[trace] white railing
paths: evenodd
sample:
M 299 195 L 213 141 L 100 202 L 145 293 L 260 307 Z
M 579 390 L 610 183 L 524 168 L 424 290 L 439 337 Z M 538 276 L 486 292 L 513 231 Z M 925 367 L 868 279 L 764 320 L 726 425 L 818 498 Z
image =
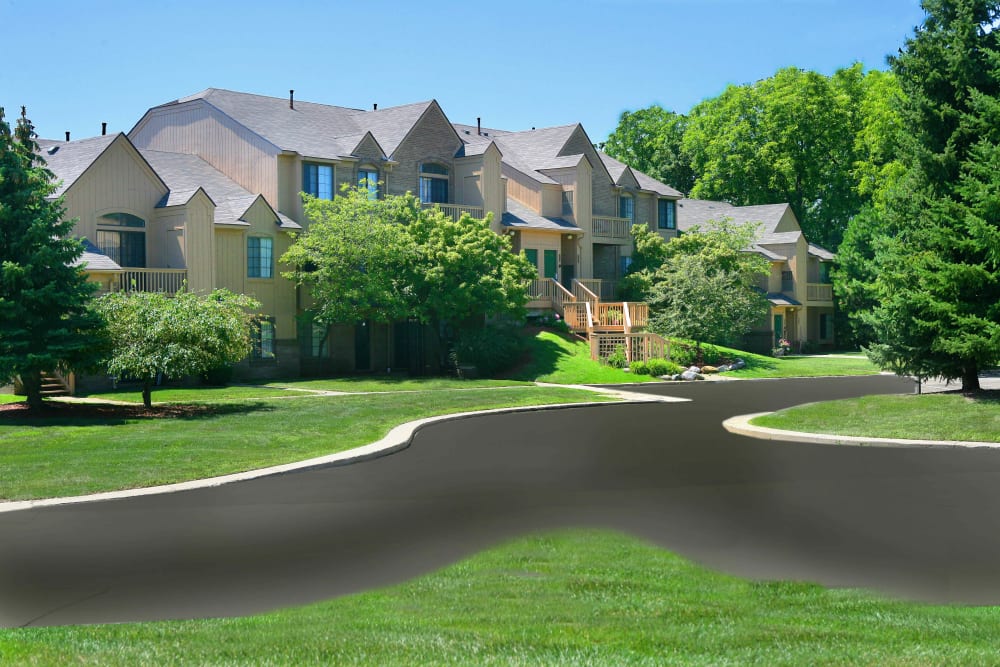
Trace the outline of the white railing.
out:
M 592 220 L 593 236 L 601 238 L 626 239 L 631 238 L 630 233 L 631 221 L 627 218 L 603 216 L 594 216 Z
M 113 287 L 113 291 L 161 292 L 172 294 L 178 292 L 187 280 L 187 269 L 149 269 L 129 268 L 122 271 Z
M 456 221 L 460 219 L 462 215 L 466 213 L 473 218 L 482 219 L 485 215 L 483 206 L 473 206 L 457 204 L 431 203 L 423 203 L 423 208 L 431 208 L 438 207 L 444 213 L 452 219 Z
M 807 284 L 807 301 L 832 301 L 833 297 L 831 284 Z

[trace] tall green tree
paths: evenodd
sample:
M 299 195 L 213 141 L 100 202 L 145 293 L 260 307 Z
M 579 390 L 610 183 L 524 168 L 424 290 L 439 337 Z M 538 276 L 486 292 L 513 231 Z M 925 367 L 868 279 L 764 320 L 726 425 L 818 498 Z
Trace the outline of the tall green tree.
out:
M 103 350 L 103 320 L 88 307 L 97 285 L 88 282 L 84 271 L 77 265 L 84 250 L 82 244 L 71 236 L 76 220 L 66 219 L 62 199 L 53 197 L 56 189 L 52 175 L 40 157 L 32 126 L 23 109 L 13 134 L 0 107 L 0 384 L 19 377 L 27 395 L 28 405 L 34 410 L 42 405 L 41 373 L 59 370 L 85 369 L 98 361 Z
M 890 62 L 904 93 L 901 117 L 904 131 L 899 154 L 906 170 L 888 195 L 878 231 L 851 242 L 850 251 L 871 257 L 870 266 L 853 287 L 873 308 L 854 314 L 873 334 L 872 358 L 885 367 L 922 377 L 935 376 L 961 380 L 963 392 L 979 390 L 978 370 L 1000 362 L 1000 180 L 995 169 L 1000 163 L 1000 36 L 994 28 L 1000 16 L 1000 3 L 977 0 L 924 0 L 925 21 Z
M 150 409 L 152 388 L 159 374 L 174 377 L 203 374 L 223 365 L 237 362 L 247 357 L 251 352 L 253 312 L 261 305 L 250 297 L 221 290 L 202 296 L 183 290 L 172 296 L 163 293 L 117 292 L 106 295 L 97 300 L 97 309 L 108 321 L 108 332 L 112 345 L 106 364 L 106 372 L 113 377 L 127 376 L 142 379 L 142 394 L 144 406 Z
M 632 261 L 626 274 L 620 282 L 619 290 L 621 298 L 625 301 L 644 301 L 648 300 L 654 274 L 662 265 L 668 254 L 667 242 L 658 234 L 645 225 L 633 225 L 630 231 L 633 241 Z
M 688 119 L 683 115 L 668 111 L 656 104 L 644 109 L 623 112 L 615 129 L 601 147 L 609 155 L 683 192 L 689 192 L 695 183 L 690 157 L 683 150 L 683 138 Z

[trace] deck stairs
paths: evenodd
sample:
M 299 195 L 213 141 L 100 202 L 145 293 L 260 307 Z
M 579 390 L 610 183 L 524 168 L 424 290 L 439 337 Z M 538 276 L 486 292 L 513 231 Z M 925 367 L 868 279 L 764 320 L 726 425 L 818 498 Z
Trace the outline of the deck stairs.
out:
M 533 280 L 529 295 L 529 307 L 549 307 L 563 318 L 571 331 L 585 337 L 590 343 L 591 357 L 596 360 L 608 357 L 620 346 L 624 349 L 628 361 L 645 361 L 653 357 L 669 358 L 669 341 L 654 333 L 643 330 L 648 325 L 649 305 L 641 302 L 613 302 L 601 300 L 600 280 L 573 280 L 571 291 L 553 278 Z
M 70 384 L 64 376 L 58 372 L 43 372 L 41 375 L 41 389 L 40 393 L 44 397 L 69 396 L 73 393 Z

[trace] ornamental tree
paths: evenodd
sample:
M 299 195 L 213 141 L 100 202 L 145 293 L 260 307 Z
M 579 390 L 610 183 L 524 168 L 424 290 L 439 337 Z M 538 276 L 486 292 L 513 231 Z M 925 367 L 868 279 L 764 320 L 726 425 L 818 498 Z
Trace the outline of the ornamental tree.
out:
M 97 309 L 107 320 L 111 351 L 105 362 L 107 373 L 115 378 L 125 376 L 142 379 L 143 385 L 142 394 L 145 407 L 151 408 L 151 393 L 157 374 L 175 377 L 203 374 L 225 364 L 238 362 L 249 355 L 252 349 L 252 313 L 261 306 L 258 302 L 244 295 L 237 295 L 223 289 L 201 296 L 182 290 L 173 296 L 162 293 L 132 292 L 114 292 L 97 300 Z
M 13 135 L 0 107 L 0 385 L 19 377 L 31 409 L 41 407 L 41 373 L 59 370 L 83 370 L 96 363 L 104 350 L 103 319 L 89 308 L 96 285 L 89 282 L 79 263 L 83 250 L 82 243 L 70 237 L 76 220 L 64 218 L 63 198 L 54 198 L 53 176 L 40 156 L 32 126 L 23 109 Z

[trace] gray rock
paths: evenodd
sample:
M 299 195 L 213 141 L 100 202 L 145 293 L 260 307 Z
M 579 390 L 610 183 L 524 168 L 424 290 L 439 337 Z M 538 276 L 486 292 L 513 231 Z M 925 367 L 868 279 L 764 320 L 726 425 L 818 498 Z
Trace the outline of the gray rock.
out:
M 688 370 L 681 375 L 681 379 L 689 381 L 694 380 L 699 380 L 704 379 L 704 376 L 696 371 Z
M 717 369 L 720 373 L 728 371 L 732 368 L 727 364 L 723 364 L 717 367 Z
M 738 370 L 746 367 L 745 361 L 741 359 L 736 359 L 730 367 L 731 370 Z
M 700 373 L 701 369 L 697 366 L 693 365 L 686 370 L 689 372 Z

